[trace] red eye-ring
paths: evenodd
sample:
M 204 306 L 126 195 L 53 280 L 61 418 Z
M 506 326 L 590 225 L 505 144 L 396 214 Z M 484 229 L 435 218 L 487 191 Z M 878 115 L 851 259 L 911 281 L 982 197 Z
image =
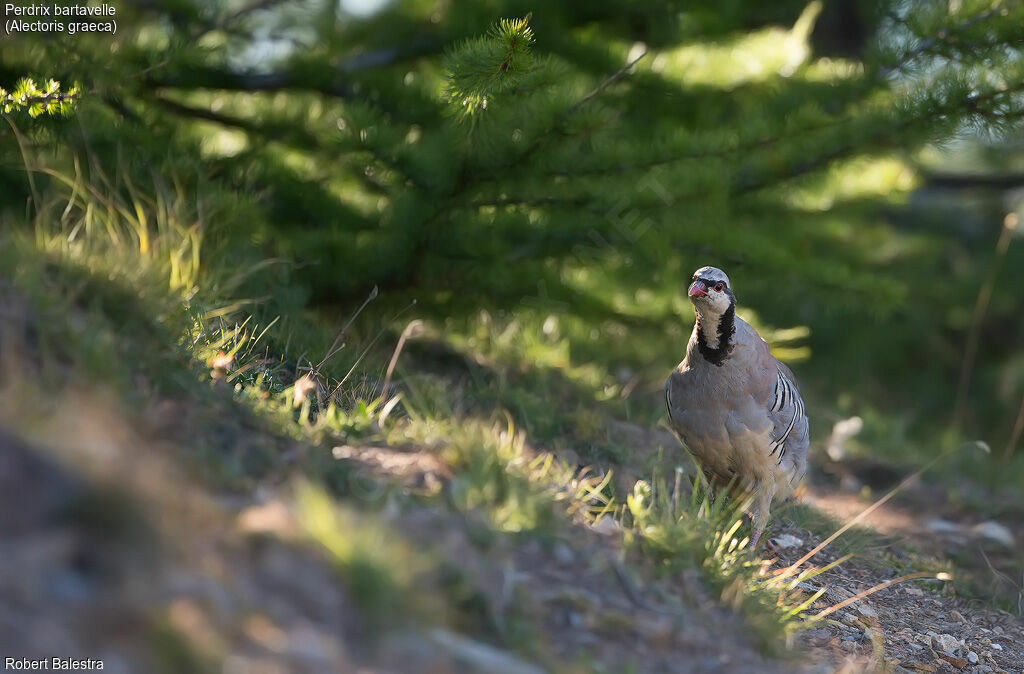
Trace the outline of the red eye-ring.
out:
M 722 282 L 719 282 L 715 284 L 714 289 L 717 291 L 722 291 L 724 286 Z

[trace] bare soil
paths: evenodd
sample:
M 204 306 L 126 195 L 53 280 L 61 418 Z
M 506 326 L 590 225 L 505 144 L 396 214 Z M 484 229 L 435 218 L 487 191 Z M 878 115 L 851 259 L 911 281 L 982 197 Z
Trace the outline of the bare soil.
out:
M 206 671 L 245 672 L 473 672 L 533 674 L 545 671 L 660 672 L 927 671 L 1024 672 L 1024 624 L 1010 614 L 956 597 L 940 582 L 900 582 L 849 605 L 803 632 L 789 651 L 766 656 L 756 645 L 746 623 L 709 590 L 696 571 L 667 579 L 633 560 L 625 565 L 619 532 L 572 527 L 550 540 L 502 535 L 481 544 L 478 525 L 444 508 L 404 503 L 379 514 L 395 532 L 439 562 L 424 580 L 424 595 L 464 601 L 460 614 L 385 616 L 368 616 L 322 552 L 302 541 L 294 515 L 290 482 L 277 474 L 244 494 L 221 492 L 185 468 L 165 426 L 138 428 L 126 424 L 108 405 L 92 396 L 73 396 L 54 406 L 61 416 L 37 426 L 31 441 L 4 431 L 0 439 L 0 652 L 30 658 L 66 654 L 104 659 L 106 672 Z M 442 484 L 451 477 L 433 454 L 413 448 L 345 447 L 334 456 L 379 479 L 418 489 Z M 897 577 L 902 543 L 891 537 L 885 545 L 888 564 L 857 557 L 803 584 L 808 593 L 827 588 L 813 609 L 820 611 Z M 890 537 L 911 536 L 932 513 L 903 504 L 883 509 L 870 521 Z M 864 504 L 836 485 L 817 485 L 805 496 L 809 502 L 846 518 Z M 816 537 L 781 518 L 772 534 L 799 543 L 778 550 L 774 569 L 794 561 L 818 543 Z M 656 431 L 638 431 L 627 426 L 614 431 L 658 443 L 665 439 Z M 837 559 L 841 551 L 828 546 L 811 561 L 818 566 Z

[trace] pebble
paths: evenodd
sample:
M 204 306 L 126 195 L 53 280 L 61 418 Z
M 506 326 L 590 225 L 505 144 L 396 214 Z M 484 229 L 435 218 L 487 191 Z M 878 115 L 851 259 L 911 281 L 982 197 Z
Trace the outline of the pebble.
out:
M 839 586 L 831 586 L 826 589 L 825 596 L 834 603 L 839 603 L 853 596 L 853 593 Z
M 935 518 L 930 520 L 925 524 L 925 528 L 932 532 L 940 534 L 952 534 L 959 533 L 960 529 L 960 526 L 954 522 L 939 518 Z
M 1015 540 L 1012 532 L 1004 525 L 993 520 L 989 520 L 974 526 L 971 530 L 973 534 L 998 543 L 1011 548 L 1015 546 Z
M 959 650 L 959 641 L 951 635 L 947 634 L 940 634 L 935 640 L 937 646 L 944 652 L 950 655 L 955 655 Z
M 520 660 L 517 656 L 494 647 L 483 642 L 476 641 L 455 633 L 435 628 L 430 631 L 429 635 L 431 640 L 445 651 L 469 665 L 471 669 L 489 672 L 493 674 L 542 674 L 542 670 L 531 663 Z
M 967 656 L 966 656 L 969 663 L 973 664 L 977 664 L 979 661 L 979 657 L 976 652 L 972 651 L 968 651 Z
M 612 517 L 604 516 L 592 525 L 591 524 L 591 529 L 598 534 L 609 536 L 618 534 L 621 530 L 621 526 Z
M 877 612 L 869 605 L 862 600 L 854 605 L 856 609 L 861 615 L 871 618 L 877 618 L 878 616 Z
M 782 534 L 773 538 L 772 541 L 776 548 L 780 549 L 784 549 L 802 546 L 804 541 L 800 538 L 789 534 Z

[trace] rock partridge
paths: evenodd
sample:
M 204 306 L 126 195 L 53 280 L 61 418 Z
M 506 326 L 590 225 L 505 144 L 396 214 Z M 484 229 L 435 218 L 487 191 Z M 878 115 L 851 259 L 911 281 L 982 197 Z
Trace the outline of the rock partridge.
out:
M 753 550 L 766 525 L 772 500 L 788 496 L 804 475 L 809 441 L 808 425 L 803 402 L 792 371 L 773 357 L 766 342 L 749 324 L 735 315 L 735 297 L 727 274 L 715 267 L 703 267 L 695 272 L 687 293 L 696 310 L 696 322 L 687 346 L 685 358 L 670 375 L 664 389 L 670 424 L 701 468 L 713 487 L 720 488 L 733 483 L 753 495 L 752 534 L 750 546 Z

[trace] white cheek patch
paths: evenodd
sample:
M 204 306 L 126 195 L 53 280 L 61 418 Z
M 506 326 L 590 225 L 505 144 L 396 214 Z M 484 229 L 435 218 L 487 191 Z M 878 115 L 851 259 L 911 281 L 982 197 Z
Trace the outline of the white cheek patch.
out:
M 720 291 L 716 290 L 711 285 L 708 289 L 707 303 L 712 313 L 721 316 L 730 306 L 732 301 L 728 291 L 724 289 Z

